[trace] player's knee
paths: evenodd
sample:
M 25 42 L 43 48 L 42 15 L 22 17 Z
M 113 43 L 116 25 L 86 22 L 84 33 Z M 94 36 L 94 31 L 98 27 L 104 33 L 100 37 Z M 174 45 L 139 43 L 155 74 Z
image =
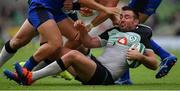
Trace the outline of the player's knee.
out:
M 60 50 L 62 47 L 60 42 L 55 42 L 57 43 L 50 43 L 50 45 L 49 49 L 53 51 L 53 52 L 57 51 L 61 51 Z
M 76 50 L 71 50 L 68 54 L 69 57 L 73 59 L 78 59 L 78 58 L 80 54 L 80 52 Z

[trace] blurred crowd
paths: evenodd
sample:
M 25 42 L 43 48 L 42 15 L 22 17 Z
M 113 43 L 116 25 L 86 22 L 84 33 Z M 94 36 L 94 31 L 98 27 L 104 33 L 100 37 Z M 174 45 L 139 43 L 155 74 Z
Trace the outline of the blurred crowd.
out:
M 17 31 L 17 27 L 19 27 L 22 23 L 24 20 L 26 16 L 27 6 L 26 0 L 1 0 L 0 3 L 0 44 L 2 44 L 6 41 L 10 39 L 9 38 L 13 35 L 12 34 L 11 32 L 15 32 Z

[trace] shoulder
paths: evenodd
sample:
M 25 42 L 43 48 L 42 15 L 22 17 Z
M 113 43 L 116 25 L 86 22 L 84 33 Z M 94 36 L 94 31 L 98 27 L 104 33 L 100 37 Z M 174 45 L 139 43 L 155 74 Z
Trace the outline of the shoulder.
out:
M 152 30 L 153 29 L 149 26 L 144 24 L 138 24 L 138 28 L 139 27 Z
M 148 26 L 143 24 L 139 24 L 135 32 L 139 34 L 140 35 L 145 35 L 149 37 L 153 36 L 152 35 L 152 28 Z
M 109 37 L 109 33 L 111 36 L 111 34 L 119 32 L 119 28 L 117 27 L 113 27 L 109 29 L 108 29 L 100 35 L 99 36 L 100 38 L 105 39 L 107 40 Z

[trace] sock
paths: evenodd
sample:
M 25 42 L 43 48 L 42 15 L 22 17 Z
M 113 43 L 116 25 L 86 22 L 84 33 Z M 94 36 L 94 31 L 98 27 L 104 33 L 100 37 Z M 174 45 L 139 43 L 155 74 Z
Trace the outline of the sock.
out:
M 23 67 L 27 68 L 27 70 L 31 71 L 38 63 L 38 61 L 37 63 L 33 57 L 32 55 L 26 62 Z
M 124 81 L 125 80 L 129 80 L 130 79 L 129 72 L 129 68 L 128 68 L 121 77 L 120 80 Z
M 130 79 L 129 67 L 119 79 L 115 81 L 115 84 L 123 85 L 128 84 L 132 84 L 131 80 Z
M 129 70 L 128 68 L 122 76 L 121 75 L 121 80 L 130 80 L 130 77 Z
M 63 62 L 61 61 L 63 60 L 59 60 L 55 61 L 42 69 L 41 69 L 37 71 L 32 72 L 32 80 L 34 81 L 39 79 L 45 77 L 53 75 L 57 75 L 56 74 L 65 70 L 66 70 Z
M 170 53 L 169 53 L 158 45 L 155 41 L 151 40 L 150 42 L 153 50 L 162 60 L 171 55 Z
M 10 41 L 8 41 L 8 43 L 7 41 L 5 45 L 2 49 L 0 55 L 0 67 L 2 67 L 2 66 L 6 61 L 7 63 L 7 59 L 8 60 L 13 57 L 13 56 L 16 52 L 18 50 L 13 50 L 10 46 Z
M 51 63 L 52 63 L 52 61 L 48 59 L 47 59 L 43 61 L 42 61 L 37 65 L 33 68 L 33 71 L 35 71 L 39 70 L 43 68 Z

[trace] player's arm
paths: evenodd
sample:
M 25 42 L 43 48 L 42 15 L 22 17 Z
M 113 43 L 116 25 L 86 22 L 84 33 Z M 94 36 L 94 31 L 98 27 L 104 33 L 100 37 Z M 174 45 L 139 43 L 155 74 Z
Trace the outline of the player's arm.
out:
M 150 49 L 146 49 L 143 55 L 142 53 L 141 55 L 140 51 L 139 53 L 137 49 L 133 48 L 134 49 L 128 50 L 127 55 L 127 59 L 134 60 L 138 60 L 139 61 L 145 66 L 150 69 L 155 70 L 156 70 L 158 66 L 156 65 L 158 64 L 156 58 L 155 53 Z
M 150 49 L 146 49 L 144 55 L 141 55 L 138 59 L 142 64 L 148 68 L 153 69 L 151 70 L 156 70 L 158 67 L 158 63 L 156 59 L 155 53 L 151 50 Z
M 74 23 L 74 27 L 80 32 L 80 39 L 82 43 L 85 47 L 92 48 L 102 47 L 101 46 L 101 45 L 100 41 L 98 37 L 92 37 L 88 34 L 85 24 L 80 20 L 79 20 Z
M 115 8 L 106 7 L 98 3 L 94 0 L 79 0 L 79 4 L 80 3 L 85 6 L 89 8 L 93 9 L 104 12 L 111 15 L 118 15 L 119 13 L 119 9 Z
M 108 14 L 103 12 L 99 12 L 99 15 L 92 20 L 91 23 L 94 27 L 95 27 L 102 23 L 110 17 L 112 17 L 113 16 L 108 15 Z M 104 6 L 109 7 L 116 7 L 118 3 L 120 0 L 107 0 L 103 1 L 105 0 L 100 0 L 99 4 L 100 3 L 102 3 Z M 113 19 L 111 18 L 112 20 L 113 22 Z

